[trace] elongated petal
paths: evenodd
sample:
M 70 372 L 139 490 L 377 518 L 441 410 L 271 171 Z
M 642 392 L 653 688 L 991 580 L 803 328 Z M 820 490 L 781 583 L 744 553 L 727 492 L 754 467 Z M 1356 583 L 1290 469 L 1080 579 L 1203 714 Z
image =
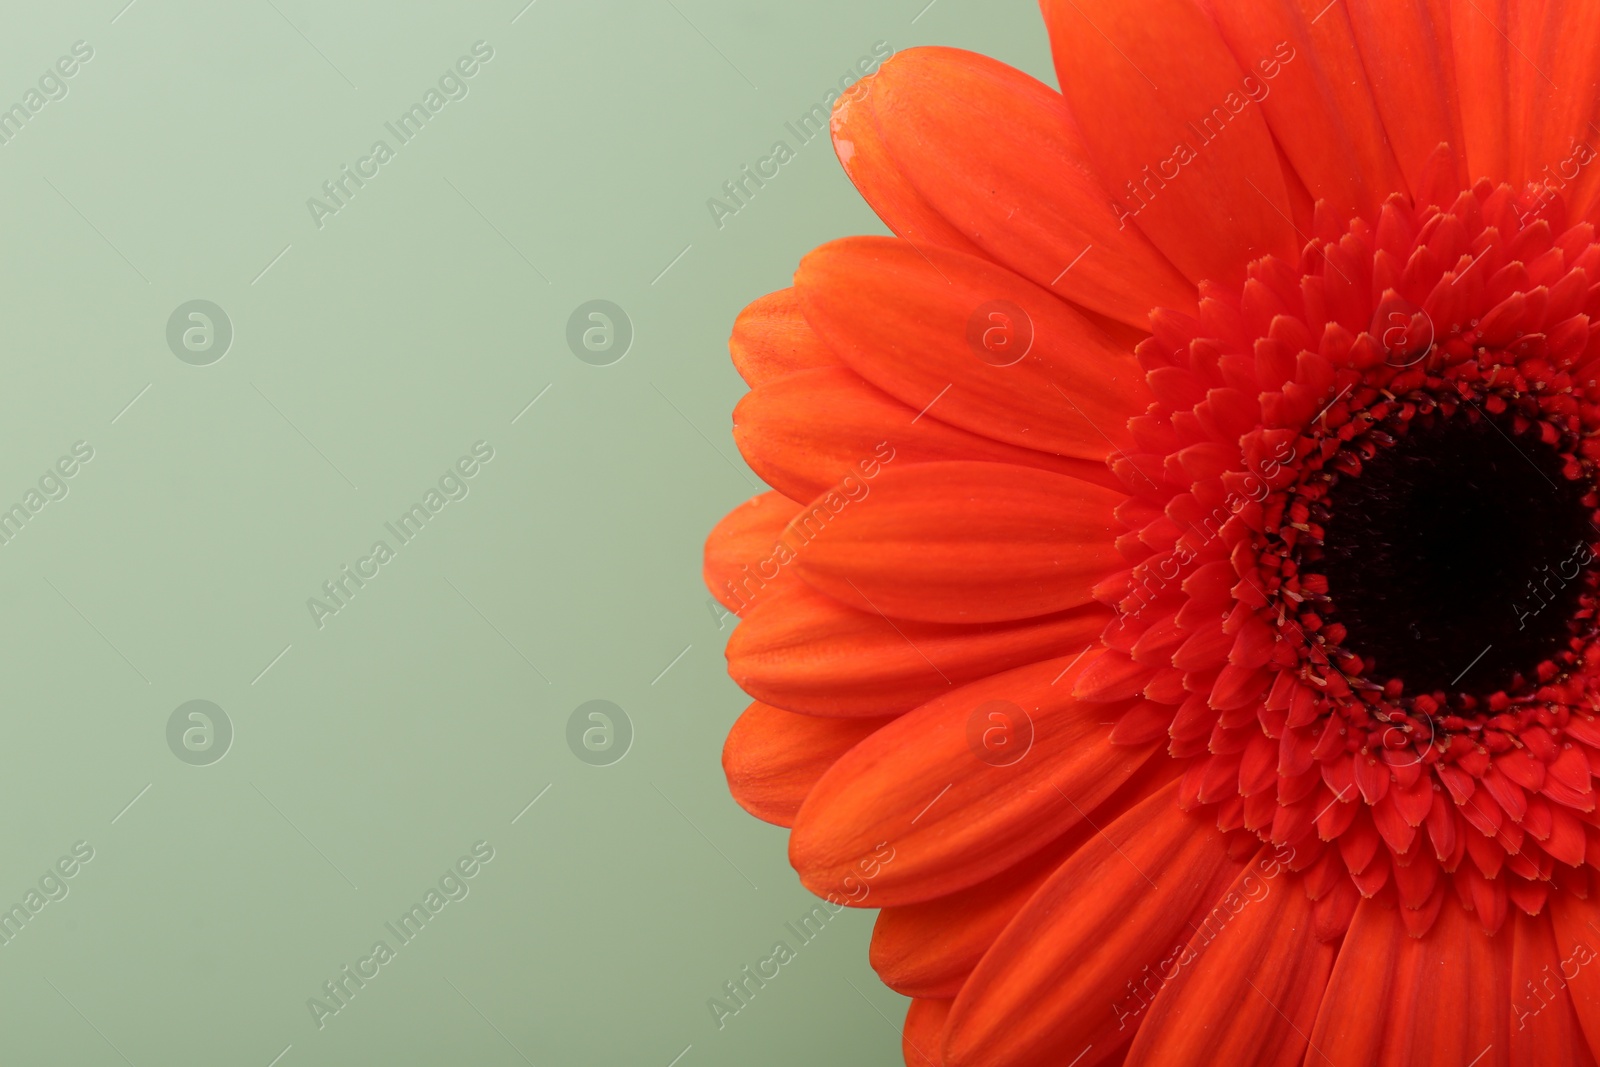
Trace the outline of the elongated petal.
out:
M 1062 650 L 1085 651 L 1096 641 L 1110 614 L 1095 606 L 1010 625 L 945 625 L 890 619 L 871 611 L 858 611 L 799 583 L 748 613 L 727 644 L 729 674 L 752 697 L 793 711 L 826 716 L 874 716 L 899 714 L 980 677 L 1060 655 Z
M 1519 91 L 1521 81 L 1513 74 L 1514 48 L 1507 31 L 1516 32 L 1509 15 L 1514 0 L 1451 0 L 1455 70 L 1466 75 L 1458 78 L 1464 145 L 1470 174 L 1500 181 L 1513 179 L 1512 151 L 1521 147 L 1520 131 L 1513 131 L 1513 115 L 1521 116 L 1525 104 Z M 1482 78 L 1484 69 L 1504 72 L 1506 77 Z
M 892 617 L 934 622 L 999 622 L 1040 616 L 1089 604 L 1093 586 L 1116 568 L 1114 507 L 1124 498 L 1116 492 L 1060 475 L 1003 464 L 952 462 L 888 468 L 878 479 L 870 496 L 856 503 L 832 492 L 805 508 L 782 536 L 797 552 L 796 566 L 804 581 L 846 604 Z
M 1015 463 L 1068 474 L 1114 488 L 1119 484 L 1105 462 L 1066 458 L 1007 444 L 951 426 L 929 415 L 922 415 L 876 388 L 845 367 L 832 367 L 800 372 L 752 391 L 742 399 L 734 411 L 734 438 L 743 456 L 761 478 L 790 497 L 807 500 L 840 485 L 848 492 L 869 492 L 871 480 L 882 466 L 881 456 L 892 454 L 897 464 L 963 459 Z
M 1344 20 L 1308 17 L 1298 0 L 1211 0 L 1212 12 L 1232 53 L 1249 79 L 1240 84 L 1245 95 L 1259 104 L 1273 134 L 1313 199 L 1325 200 L 1345 220 L 1358 213 L 1372 219 L 1389 194 L 1401 189 L 1403 180 L 1389 146 L 1355 45 Z
M 1087 308 L 1143 330 L 1149 330 L 1148 312 L 1157 305 L 1194 313 L 1196 290 L 1137 228 L 1119 224 L 1109 196 L 1093 169 L 1070 110 L 1060 94 L 1025 74 L 987 57 L 947 47 L 904 51 L 885 64 L 874 80 L 875 116 L 888 151 L 923 198 L 996 261 Z
M 1451 41 L 1449 0 L 1344 0 L 1326 17 L 1349 18 L 1388 137 L 1413 194 L 1421 193 L 1421 181 L 1434 151 L 1443 143 L 1453 149 L 1457 180 L 1466 183 L 1467 175 L 1454 53 L 1447 43 Z
M 838 758 L 889 720 L 885 718 L 827 719 L 791 713 L 756 702 L 750 705 L 733 726 L 724 745 L 722 760 L 731 795 L 747 812 L 770 823 L 790 827 L 804 799 L 819 778 Z
M 928 203 L 902 172 L 899 164 L 890 156 L 876 122 L 877 73 L 862 80 L 835 104 L 831 118 L 831 132 L 837 158 L 862 197 L 893 232 L 918 248 L 945 247 L 977 256 L 984 253 Z
M 1072 846 L 1064 851 L 1059 841 L 1040 853 L 982 883 L 933 900 L 881 909 L 875 924 L 871 944 L 871 964 L 885 984 L 906 996 L 955 997 L 969 974 L 1008 923 L 1070 852 L 1075 850 L 1092 830 L 1085 823 L 1062 838 Z
M 1546 4 L 1510 3 L 1504 26 L 1515 45 L 1507 59 L 1508 87 L 1512 95 L 1511 149 L 1511 177 L 1514 182 L 1544 182 L 1563 192 L 1573 218 L 1595 218 L 1600 194 L 1600 89 L 1600 9 L 1588 3 L 1559 2 Z M 1492 22 L 1499 14 L 1492 5 L 1482 9 Z M 1461 69 L 1457 77 L 1472 76 Z
M 919 412 L 932 411 L 945 422 L 1007 443 L 1089 460 L 1102 460 L 1129 441 L 1125 421 L 1144 407 L 1148 394 L 1132 355 L 1064 301 L 1023 278 L 989 262 L 942 249 L 917 250 L 905 242 L 883 237 L 857 237 L 831 242 L 805 256 L 795 278 L 808 322 L 860 376 Z
M 1575 1067 L 1593 1067 L 1594 1062 L 1569 993 L 1569 982 L 1582 972 L 1586 958 L 1591 966 L 1597 959 L 1593 946 L 1600 936 L 1588 931 L 1579 942 L 1558 943 L 1550 913 L 1531 916 L 1516 910 L 1506 933 L 1514 938 L 1510 1013 L 1511 1067 L 1542 1067 L 1547 1064 L 1569 1064 Z
M 1059 1067 L 1081 1054 L 1078 1067 L 1118 1061 L 1117 1053 L 1133 1035 L 1148 1004 L 1148 994 L 1135 994 L 1134 981 L 1144 979 L 1145 968 L 1182 957 L 1194 920 L 1203 918 L 1244 865 L 1229 858 L 1225 839 L 1210 821 L 1187 815 L 1176 807 L 1176 786 L 1168 786 L 1105 827 L 1052 876 L 1011 923 L 962 988 L 946 1027 L 946 1067 L 1005 1064 L 1009 1067 Z
M 793 570 L 785 572 L 774 557 L 774 549 L 783 531 L 801 510 L 801 505 L 774 491 L 756 496 L 737 507 L 715 526 L 704 545 L 703 580 L 716 599 L 736 615 L 747 612 L 756 601 L 787 584 L 799 584 Z
M 1418 1063 L 1468 1063 L 1481 1056 L 1480 1064 L 1508 1063 L 1511 938 L 1486 936 L 1479 922 L 1460 905 L 1455 892 L 1446 890 L 1437 920 L 1422 938 L 1410 937 L 1396 907 L 1379 898 L 1361 900 L 1341 947 L 1310 1040 L 1311 1047 L 1333 1064 L 1373 1064 L 1389 1067 Z
M 872 902 L 881 907 L 927 900 L 976 884 L 1018 862 L 1066 832 L 1129 779 L 1153 751 L 1153 746 L 1119 747 L 1110 744 L 1107 708 L 1071 698 L 1072 660 L 1062 659 L 1025 667 L 976 682 L 897 719 L 847 754 L 824 776 L 803 805 L 790 838 L 790 860 L 806 886 L 819 894 L 834 890 L 881 841 L 891 842 L 896 854 L 872 882 Z
M 1299 245 L 1291 220 L 1292 210 L 1278 153 L 1260 110 L 1241 92 L 1244 75 L 1213 24 L 1192 0 L 1043 0 L 1057 74 L 1101 178 L 1123 211 L 1190 280 L 1239 285 L 1249 261 L 1271 252 L 1292 257 Z
M 789 287 L 764 296 L 749 304 L 736 318 L 729 344 L 731 357 L 736 369 L 752 388 L 776 381 L 797 371 L 839 365 L 839 357 L 822 342 L 805 322 L 796 291 Z
M 951 1001 L 921 998 L 913 1001 L 908 1010 L 902 1036 L 902 1053 L 907 1067 L 941 1067 L 939 1049 L 943 1027 L 951 1006 Z
M 1033 856 L 981 883 L 949 895 L 924 902 L 881 909 L 873 934 L 870 960 L 884 982 L 905 996 L 956 996 L 968 976 L 1007 925 L 1052 874 L 1105 826 L 1174 780 L 1180 770 L 1168 760 L 1152 759 L 1109 799 L 1089 813 L 1086 819 Z
M 1550 915 L 1556 943 L 1564 958 L 1571 957 L 1588 961 L 1575 969 L 1575 974 L 1563 973 L 1569 997 L 1592 1057 L 1600 1061 L 1600 936 L 1594 932 L 1600 925 L 1600 899 L 1592 894 L 1585 900 L 1568 893 L 1553 893 L 1549 899 Z
M 1213 1063 L 1241 1067 L 1294 1067 L 1306 1058 L 1306 1036 L 1314 1021 L 1334 962 L 1335 947 L 1318 941 L 1313 932 L 1313 906 L 1298 879 L 1286 876 L 1265 847 L 1222 897 L 1217 908 L 1189 941 L 1188 953 L 1195 957 L 1162 986 L 1135 1038 L 1126 1061 L 1128 1067 L 1152 1067 L 1176 1063 Z

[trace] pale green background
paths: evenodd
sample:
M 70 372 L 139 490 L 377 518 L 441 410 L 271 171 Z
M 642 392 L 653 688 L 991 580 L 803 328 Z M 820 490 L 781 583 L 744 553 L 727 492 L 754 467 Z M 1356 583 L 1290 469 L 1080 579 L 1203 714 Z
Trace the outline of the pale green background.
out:
M 748 817 L 728 798 L 718 762 L 723 736 L 745 702 L 724 673 L 723 642 L 698 577 L 701 542 L 715 520 L 758 487 L 731 445 L 728 413 L 744 389 L 725 356 L 728 327 L 742 304 L 785 283 L 805 250 L 839 234 L 880 230 L 821 140 L 812 143 L 719 231 L 705 203 L 874 45 L 962 44 L 1049 77 L 1047 44 L 1034 6 L 957 0 L 833 0 L 787 4 L 684 0 L 312 4 L 306 0 L 114 0 L 26 5 L 6 0 L 0 38 L 0 103 L 13 101 L 80 38 L 96 54 L 0 153 L 0 310 L 6 367 L 0 399 L 0 507 L 16 502 L 77 439 L 93 444 L 94 458 L 0 555 L 5 691 L 0 797 L 0 905 L 15 902 L 77 840 L 97 855 L 0 955 L 0 1063 L 99 1065 L 525 1064 L 893 1064 L 905 1002 L 880 985 L 865 961 L 871 912 L 841 916 L 720 1032 L 705 1003 L 812 905 L 785 860 L 785 833 Z M 470 488 L 319 632 L 305 601 L 480 438 L 497 451 Z M 305 1002 L 480 838 L 495 846 L 495 861 L 322 1030 Z M 319 231 L 304 204 L 480 38 L 496 50 L 469 88 Z M 591 698 L 615 700 L 634 720 L 633 750 L 613 767 L 585 766 L 566 747 L 567 715 Z M 625 307 L 637 332 L 630 354 L 609 368 L 584 365 L 565 346 L 567 316 L 592 297 Z M 195 697 L 222 705 L 237 729 L 231 752 L 212 767 L 180 763 L 164 740 L 171 710 Z M 194 297 L 221 304 L 237 333 L 227 357 L 205 368 L 179 362 L 164 343 L 168 314 Z

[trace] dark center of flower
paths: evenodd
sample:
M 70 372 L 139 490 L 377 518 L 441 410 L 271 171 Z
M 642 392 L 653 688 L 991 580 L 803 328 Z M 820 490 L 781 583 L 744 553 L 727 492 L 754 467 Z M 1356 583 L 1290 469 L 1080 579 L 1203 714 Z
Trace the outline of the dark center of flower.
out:
M 1347 627 L 1345 647 L 1362 657 L 1372 681 L 1400 678 L 1408 694 L 1448 691 L 1485 695 L 1533 677 L 1537 666 L 1567 648 L 1590 564 L 1590 509 L 1582 505 L 1585 484 L 1562 477 L 1564 458 L 1532 432 L 1516 433 L 1509 420 L 1478 417 L 1468 408 L 1450 417 L 1415 421 L 1408 432 L 1364 462 L 1358 476 L 1341 475 L 1329 489 L 1320 569 L 1327 577 L 1332 619 Z

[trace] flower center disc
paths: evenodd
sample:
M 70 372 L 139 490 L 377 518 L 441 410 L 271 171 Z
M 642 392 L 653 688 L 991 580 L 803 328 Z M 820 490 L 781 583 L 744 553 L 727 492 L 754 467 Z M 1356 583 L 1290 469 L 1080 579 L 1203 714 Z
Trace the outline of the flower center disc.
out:
M 1202 283 L 1199 316 L 1159 310 L 1137 352 L 1153 401 L 1128 423 L 1135 450 L 1112 460 L 1130 495 L 1117 514 L 1128 531 L 1117 544 L 1130 565 L 1096 589 L 1117 615 L 1103 635 L 1104 652 L 1074 690 L 1103 701 L 1140 697 L 1117 726 L 1130 741 L 1166 737 L 1169 756 L 1190 762 L 1178 791 L 1182 807 L 1215 806 L 1217 827 L 1294 849 L 1313 900 L 1331 900 L 1332 870 L 1342 868 L 1363 898 L 1394 887 L 1408 932 L 1421 937 L 1439 912 L 1444 873 L 1491 933 L 1501 927 L 1508 898 L 1533 915 L 1553 889 L 1591 890 L 1562 871 L 1590 863 L 1600 844 L 1600 806 L 1592 784 L 1600 753 L 1600 292 L 1600 241 L 1592 224 L 1566 225 L 1563 205 L 1482 180 L 1447 206 L 1392 197 L 1375 221 L 1321 218 L 1297 265 L 1269 256 L 1252 263 L 1241 291 Z
M 1532 432 L 1515 433 L 1508 420 L 1486 417 L 1465 406 L 1449 417 L 1418 418 L 1393 444 L 1379 448 L 1355 476 L 1337 475 L 1327 497 L 1322 559 L 1304 564 L 1327 575 L 1330 617 L 1347 628 L 1346 648 L 1362 657 L 1369 680 L 1400 679 L 1407 694 L 1453 691 L 1484 696 L 1497 690 L 1516 690 L 1545 661 L 1569 649 L 1592 559 L 1590 509 L 1581 504 L 1585 483 L 1564 478 L 1562 456 Z

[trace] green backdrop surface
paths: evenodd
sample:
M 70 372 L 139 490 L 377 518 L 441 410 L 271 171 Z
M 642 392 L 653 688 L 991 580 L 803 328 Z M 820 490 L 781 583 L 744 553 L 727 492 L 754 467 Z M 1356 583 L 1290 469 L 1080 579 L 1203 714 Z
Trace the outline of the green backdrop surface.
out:
M 872 912 L 847 912 L 802 944 L 785 929 L 815 904 L 786 863 L 784 832 L 743 814 L 727 795 L 718 760 L 725 732 L 746 702 L 723 673 L 726 636 L 699 580 L 700 544 L 717 517 L 761 488 L 731 444 L 728 413 L 743 391 L 724 347 L 733 315 L 752 298 L 785 285 L 805 250 L 847 232 L 882 232 L 820 137 L 803 143 L 790 128 L 863 58 L 928 42 L 969 46 L 1049 79 L 1048 48 L 1034 7 L 963 0 L 407 2 L 100 0 L 5 6 L 0 58 L 0 307 L 6 366 L 0 408 L 0 612 L 6 666 L 0 809 L 0 915 L 0 1063 L 96 1065 L 571 1064 L 895 1064 L 905 1002 L 878 984 L 865 959 Z M 796 956 L 721 1025 L 707 1004 L 783 939 Z M 732 215 L 707 203 L 782 140 L 792 157 Z

